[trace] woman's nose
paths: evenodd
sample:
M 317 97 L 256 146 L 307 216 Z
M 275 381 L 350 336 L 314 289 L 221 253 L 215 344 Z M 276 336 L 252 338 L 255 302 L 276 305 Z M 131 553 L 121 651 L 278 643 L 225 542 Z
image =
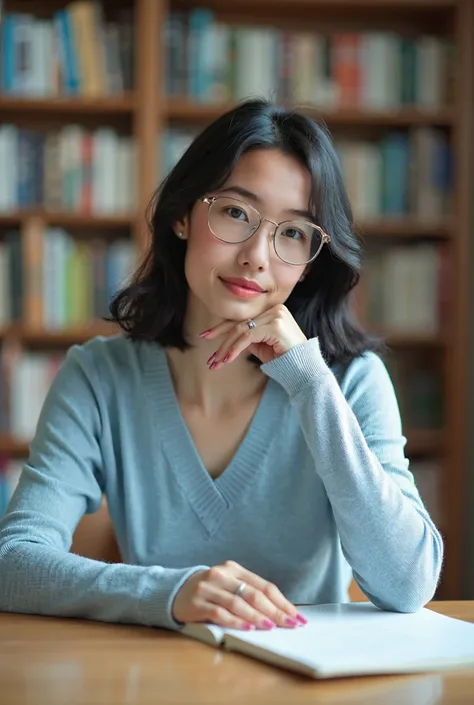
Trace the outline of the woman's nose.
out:
M 242 243 L 239 259 L 239 263 L 249 266 L 253 269 L 263 270 L 268 267 L 271 250 L 271 242 L 275 226 L 272 222 L 262 221 L 259 227 L 248 240 Z

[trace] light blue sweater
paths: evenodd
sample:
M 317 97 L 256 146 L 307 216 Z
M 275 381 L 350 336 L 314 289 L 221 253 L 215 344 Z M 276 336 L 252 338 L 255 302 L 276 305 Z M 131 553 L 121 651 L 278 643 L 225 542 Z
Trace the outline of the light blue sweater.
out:
M 232 559 L 277 585 L 293 603 L 345 602 L 352 573 L 365 593 L 382 609 L 416 611 L 433 597 L 442 565 L 443 541 L 422 503 L 404 455 L 404 444 L 396 397 L 386 369 L 378 356 L 369 352 L 345 367 L 327 368 L 315 338 L 262 367 L 269 380 L 246 437 L 225 472 L 214 481 L 203 466 L 180 413 L 163 347 L 150 343 L 133 343 L 122 336 L 96 339 L 70 349 L 48 395 L 19 485 L 0 524 L 0 610 L 86 618 L 178 628 L 170 610 L 179 587 L 194 571 Z M 68 553 L 73 533 L 83 513 L 98 510 L 105 492 L 124 564 L 107 564 Z

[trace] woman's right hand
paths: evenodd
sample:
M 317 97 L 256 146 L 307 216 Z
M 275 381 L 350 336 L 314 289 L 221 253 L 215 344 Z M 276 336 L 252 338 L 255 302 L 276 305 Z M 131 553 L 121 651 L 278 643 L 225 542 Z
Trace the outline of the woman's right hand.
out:
M 178 592 L 173 603 L 172 612 L 175 620 L 182 623 L 203 622 L 210 622 L 223 627 L 248 630 L 253 629 L 270 629 L 276 626 L 290 628 L 303 625 L 307 622 L 294 605 L 286 599 L 276 586 L 244 568 L 234 561 L 226 561 L 207 570 L 195 573 L 185 582 Z M 246 584 L 241 596 L 235 593 L 242 583 Z

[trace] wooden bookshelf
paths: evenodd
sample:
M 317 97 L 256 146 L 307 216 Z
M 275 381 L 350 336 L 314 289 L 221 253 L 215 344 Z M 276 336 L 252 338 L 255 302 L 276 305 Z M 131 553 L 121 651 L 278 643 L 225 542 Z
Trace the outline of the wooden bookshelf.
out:
M 24 442 L 17 441 L 8 435 L 0 434 L 0 456 L 5 455 L 14 458 L 19 458 L 23 459 L 27 458 L 28 454 L 28 443 Z
M 266 24 L 316 30 L 342 28 L 396 30 L 452 36 L 458 53 L 455 101 L 435 111 L 406 107 L 395 110 L 337 109 L 326 110 L 308 106 L 301 108 L 308 114 L 323 120 L 339 134 L 382 134 L 385 130 L 436 127 L 450 134 L 455 152 L 455 186 L 452 217 L 425 222 L 409 216 L 357 223 L 357 230 L 364 242 L 372 238 L 382 245 L 392 240 L 448 241 L 452 254 L 454 273 L 452 284 L 452 314 L 449 331 L 436 335 L 393 335 L 386 331 L 388 345 L 397 353 L 411 348 L 422 351 L 426 358 L 442 360 L 445 427 L 441 430 L 406 430 L 409 454 L 440 457 L 443 469 L 442 485 L 443 527 L 447 548 L 442 580 L 437 597 L 441 599 L 456 599 L 461 596 L 462 566 L 465 559 L 464 525 L 466 517 L 467 415 L 467 376 L 469 365 L 467 354 L 469 256 L 472 169 L 471 152 L 473 126 L 474 46 L 474 3 L 469 0 L 232 0 L 210 0 L 203 2 L 196 0 L 128 0 L 135 7 L 135 89 L 121 96 L 104 98 L 59 98 L 43 100 L 0 95 L 0 113 L 4 122 L 23 122 L 33 126 L 36 121 L 110 123 L 120 121 L 132 132 L 139 150 L 137 215 L 102 216 L 40 211 L 0 214 L 0 228 L 21 227 L 31 215 L 39 215 L 47 224 L 102 232 L 108 237 L 119 230 L 130 229 L 140 249 L 146 239 L 143 214 L 158 181 L 156 150 L 156 138 L 167 126 L 202 127 L 228 108 L 230 104 L 212 105 L 193 102 L 186 97 L 168 98 L 158 88 L 166 70 L 161 38 L 167 9 L 213 8 L 218 19 L 261 26 Z M 28 329 L 19 324 L 0 329 L 0 341 L 15 341 L 19 346 L 43 348 L 63 348 L 94 336 L 115 332 L 105 323 L 97 322 L 86 326 L 56 332 Z M 27 453 L 27 446 L 0 435 L 0 453 L 22 458 Z M 37 4 L 33 0 L 6 0 L 3 11 L 37 12 Z
M 39 114 L 50 115 L 65 115 L 77 118 L 82 115 L 95 115 L 108 118 L 118 115 L 131 115 L 135 109 L 137 102 L 135 94 L 130 92 L 116 97 L 112 96 L 103 98 L 89 98 L 82 96 L 76 98 L 70 97 L 57 97 L 45 99 L 39 98 L 27 98 L 5 95 L 0 95 L 0 113 L 4 119 L 9 120 L 13 119 L 19 115 L 35 116 Z
M 450 127 L 455 123 L 456 117 L 455 110 L 449 107 L 434 111 L 407 108 L 396 110 L 384 111 L 349 109 L 342 109 L 335 111 L 327 111 L 302 105 L 301 109 L 305 114 L 323 121 L 330 126 L 339 126 L 410 127 L 420 125 L 426 125 L 442 127 Z M 175 99 L 167 100 L 163 108 L 167 119 L 174 122 L 193 124 L 207 123 L 213 120 L 226 110 L 230 109 L 232 105 L 209 105 L 190 102 L 186 99 Z M 162 115 L 160 111 L 159 116 L 161 121 Z
M 110 229 L 132 227 L 135 223 L 138 216 L 133 213 L 107 214 L 87 214 L 80 212 L 59 211 L 40 209 L 24 209 L 19 211 L 7 212 L 0 211 L 0 227 L 15 227 L 20 226 L 30 217 L 40 217 L 46 224 L 64 227 L 78 227 L 100 229 Z M 449 239 L 453 236 L 454 226 L 451 220 L 426 222 L 417 220 L 411 216 L 356 223 L 356 229 L 359 235 L 380 238 L 406 238 Z
M 445 445 L 445 431 L 442 429 L 409 429 L 405 431 L 407 439 L 406 451 L 409 456 L 439 456 L 444 453 Z
M 426 455 L 431 456 L 440 455 L 444 449 L 444 435 L 442 430 L 431 431 L 410 430 L 406 432 L 408 439 L 406 449 L 408 456 Z M 28 453 L 28 443 L 16 441 L 7 435 L 0 435 L 0 455 L 4 454 L 13 457 L 22 458 L 26 458 Z
M 455 230 L 454 223 L 449 219 L 445 219 L 425 222 L 409 216 L 385 219 L 356 223 L 356 230 L 362 237 L 389 238 L 406 238 L 448 240 L 452 237 Z
M 17 323 L 0 328 L 0 341 L 7 338 L 16 340 L 26 344 L 42 345 L 50 347 L 54 346 L 61 347 L 66 347 L 77 342 L 84 342 L 97 335 L 109 335 L 118 331 L 105 321 L 99 321 L 89 325 L 58 330 L 49 330 L 41 328 L 33 329 Z M 386 335 L 379 331 L 372 331 L 383 337 L 389 348 L 432 348 L 436 349 L 445 347 L 448 343 L 446 338 L 440 335 L 418 334 Z
M 77 326 L 59 330 L 45 330 L 40 328 L 36 329 L 17 324 L 13 324 L 4 328 L 0 328 L 0 340 L 5 339 L 14 340 L 24 345 L 39 347 L 43 347 L 64 349 L 76 343 L 83 343 L 92 338 L 98 336 L 109 336 L 119 332 L 119 329 L 112 324 L 105 321 L 98 321 L 82 326 Z
M 444 450 L 444 434 L 442 430 L 427 430 L 409 429 L 406 431 L 407 441 L 406 451 L 409 456 L 417 456 L 421 455 L 436 456 L 442 454 Z M 0 434 L 0 455 L 6 455 L 18 458 L 26 458 L 28 453 L 28 443 L 24 442 L 16 441 L 9 436 Z
M 29 219 L 38 217 L 43 220 L 45 224 L 67 228 L 88 228 L 96 230 L 110 230 L 130 228 L 135 224 L 136 218 L 135 214 L 87 214 L 80 212 L 54 211 L 50 211 L 42 209 L 25 209 L 20 211 L 8 212 L 0 212 L 0 227 L 20 227 Z
M 388 347 L 397 348 L 420 348 L 437 349 L 446 347 L 448 343 L 447 337 L 441 334 L 437 335 L 420 333 L 404 334 L 397 334 L 381 333 L 386 341 Z
M 233 6 L 238 10 L 244 10 L 256 13 L 271 13 L 275 10 L 307 12 L 302 16 L 308 18 L 308 13 L 321 14 L 327 14 L 334 9 L 339 13 L 346 12 L 358 15 L 368 10 L 376 9 L 389 14 L 389 18 L 392 19 L 392 13 L 396 10 L 400 12 L 406 11 L 413 13 L 428 8 L 432 10 L 451 10 L 456 3 L 450 0 L 311 0 L 233 0 Z M 228 6 L 227 0 L 208 0 L 206 6 L 218 11 Z M 201 0 L 189 0 L 179 3 L 180 7 L 184 6 L 189 7 L 203 6 Z M 339 21 L 347 18 L 338 14 Z

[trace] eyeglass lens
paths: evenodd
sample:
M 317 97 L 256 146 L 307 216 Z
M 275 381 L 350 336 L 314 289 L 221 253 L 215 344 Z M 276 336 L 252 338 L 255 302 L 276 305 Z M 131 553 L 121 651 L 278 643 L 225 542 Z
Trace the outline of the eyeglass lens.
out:
M 259 213 L 250 205 L 242 201 L 228 197 L 217 197 L 209 207 L 209 226 L 214 235 L 225 242 L 238 243 L 247 240 L 258 228 L 260 221 Z M 274 244 L 277 255 L 286 262 L 297 265 L 309 262 L 320 251 L 322 244 L 322 235 L 320 231 L 309 223 L 298 221 L 289 221 L 280 224 L 276 230 Z

